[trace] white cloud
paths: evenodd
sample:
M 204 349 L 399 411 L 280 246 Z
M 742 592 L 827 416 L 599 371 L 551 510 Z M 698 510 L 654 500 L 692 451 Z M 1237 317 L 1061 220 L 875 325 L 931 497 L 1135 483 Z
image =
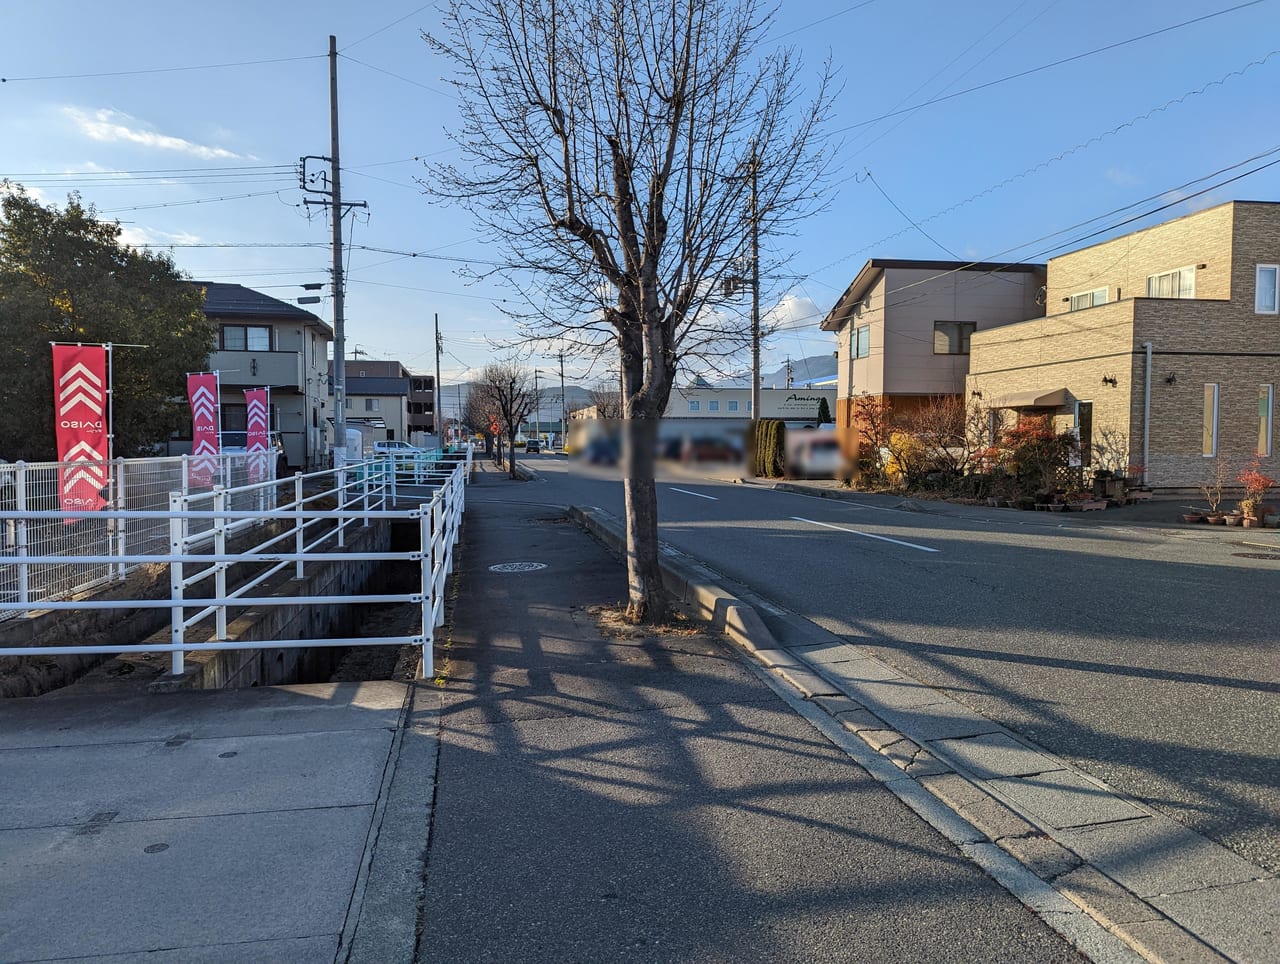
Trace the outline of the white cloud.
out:
M 1107 180 L 1118 186 L 1133 186 L 1141 183 L 1141 179 L 1129 171 L 1114 167 L 1105 170 L 1104 175 Z
M 74 122 L 81 133 L 93 140 L 110 143 L 126 142 L 160 150 L 181 152 L 204 160 L 242 159 L 240 155 L 223 148 L 198 144 L 183 138 L 162 134 L 139 125 L 136 119 L 126 114 L 110 109 L 100 109 L 90 112 L 67 106 L 62 112 Z
M 120 241 L 125 244 L 137 247 L 152 245 L 164 246 L 175 244 L 191 244 L 198 243 L 202 240 L 199 236 L 183 232 L 177 233 L 164 232 L 134 225 L 121 225 Z
M 763 321 L 767 326 L 772 326 L 780 330 L 817 329 L 826 313 L 810 298 L 793 295 L 788 295 L 765 313 Z
M 17 193 L 18 188 L 21 187 L 25 190 L 26 195 L 32 200 L 43 205 L 48 205 L 50 200 L 47 194 L 39 188 L 23 185 L 18 182 L 8 181 L 0 179 L 0 194 L 10 194 Z

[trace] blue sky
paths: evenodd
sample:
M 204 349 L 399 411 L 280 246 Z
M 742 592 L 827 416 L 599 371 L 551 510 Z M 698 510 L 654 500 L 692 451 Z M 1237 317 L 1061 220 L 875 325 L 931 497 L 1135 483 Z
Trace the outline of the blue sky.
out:
M 486 246 L 464 212 L 429 202 L 415 183 L 425 158 L 445 158 L 457 107 L 420 32 L 438 30 L 437 8 L 413 2 L 140 1 L 110 5 L 75 0 L 6 3 L 0 55 L 0 173 L 59 203 L 72 188 L 123 225 L 130 240 L 169 244 L 178 267 L 195 278 L 242 283 L 288 301 L 304 294 L 300 284 L 328 281 L 328 222 L 316 212 L 308 220 L 293 167 L 301 155 L 329 153 L 327 35 L 338 36 L 344 196 L 369 202 L 346 226 L 353 248 L 349 256 L 348 348 L 427 372 L 433 368 L 432 318 L 440 314 L 445 384 L 468 377 L 495 354 L 491 343 L 512 333 L 497 304 L 509 293 L 490 285 L 468 285 L 457 275 L 458 259 L 486 259 Z M 1237 166 L 1280 145 L 1280 0 L 1269 0 L 1130 43 L 1124 41 L 1236 6 L 1240 0 L 992 0 L 963 4 L 948 0 L 807 0 L 783 5 L 771 38 L 800 49 L 811 73 L 830 53 L 843 85 L 831 126 L 843 141 L 833 201 L 775 247 L 794 253 L 789 287 L 769 292 L 766 306 L 783 325 L 764 347 L 764 369 L 835 347 L 817 325 L 868 257 L 1032 261 L 1233 198 L 1280 200 L 1280 165 L 1188 198 L 1228 177 L 1280 158 L 1279 153 Z M 1167 204 L 1168 209 L 1119 228 L 1120 221 Z M 1048 66 L 1115 43 L 1111 50 Z M 327 299 L 317 313 L 333 319 Z

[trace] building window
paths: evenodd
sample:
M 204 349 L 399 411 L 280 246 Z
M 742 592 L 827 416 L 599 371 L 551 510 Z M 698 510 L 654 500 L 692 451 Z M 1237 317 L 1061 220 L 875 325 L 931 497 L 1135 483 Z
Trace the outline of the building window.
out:
M 365 398 L 365 412 L 379 412 L 379 399 L 375 398 Z
M 696 400 L 689 400 L 688 405 L 688 410 L 691 412 L 696 412 L 700 411 L 700 401 Z
M 752 411 L 752 403 L 749 399 L 746 403 L 746 410 L 749 415 Z
M 1217 453 L 1219 385 L 1215 383 L 1204 384 L 1204 403 L 1202 437 L 1202 456 L 1207 457 L 1215 457 Z
M 1258 457 L 1270 457 L 1272 453 L 1274 402 L 1274 390 L 1271 384 L 1260 385 L 1259 396 L 1259 431 L 1257 449 Z
M 869 357 L 870 351 L 870 326 L 863 326 L 856 329 L 855 338 L 855 358 L 864 358 Z
M 729 400 L 727 403 L 727 410 L 730 412 L 739 412 L 739 402 L 735 400 Z
M 708 412 L 719 412 L 720 404 L 718 400 L 710 400 L 708 406 Z
M 1280 265 L 1258 265 L 1256 271 L 1255 313 L 1274 314 L 1280 313 L 1280 304 L 1277 297 L 1277 284 L 1280 273 Z
M 223 432 L 247 432 L 247 404 L 221 403 L 219 407 Z
M 349 396 L 344 399 L 344 410 L 349 411 L 352 409 L 352 400 Z
M 1075 311 L 1085 309 L 1107 303 L 1108 289 L 1104 287 L 1095 290 L 1070 295 L 1069 311 Z
M 934 354 L 970 354 L 970 336 L 976 328 L 976 322 L 964 322 L 938 321 L 934 324 Z
M 1146 296 L 1150 298 L 1195 298 L 1195 267 L 1186 267 L 1180 269 L 1148 277 Z
M 272 330 L 270 326 L 225 325 L 221 329 L 222 349 L 232 351 L 270 351 L 272 346 L 271 341 Z

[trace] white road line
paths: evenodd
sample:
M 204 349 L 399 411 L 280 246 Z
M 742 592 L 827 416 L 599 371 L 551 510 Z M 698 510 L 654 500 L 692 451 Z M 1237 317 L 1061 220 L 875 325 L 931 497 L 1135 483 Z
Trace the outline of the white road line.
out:
M 872 534 L 800 517 L 789 517 L 794 521 L 799 521 L 834 530 L 894 544 L 927 552 L 940 552 L 938 549 L 924 546 L 887 537 Z
M 674 486 L 668 487 L 673 491 L 713 501 L 719 501 L 719 498 L 679 488 Z

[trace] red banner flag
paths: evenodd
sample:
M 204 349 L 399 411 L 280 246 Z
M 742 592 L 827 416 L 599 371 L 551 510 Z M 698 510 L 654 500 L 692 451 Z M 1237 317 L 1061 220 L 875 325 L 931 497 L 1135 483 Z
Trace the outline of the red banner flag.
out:
M 215 474 L 218 468 L 219 440 L 218 407 L 218 386 L 216 373 L 188 374 L 188 394 L 192 412 L 193 428 L 192 458 L 189 464 L 189 485 L 196 487 L 212 487 Z
M 78 463 L 60 471 L 60 500 L 64 511 L 96 511 L 106 504 L 104 496 L 108 483 L 108 447 L 106 347 L 99 345 L 53 345 L 53 368 L 55 392 L 57 453 L 59 462 Z
M 250 456 L 248 463 L 248 477 L 250 484 L 265 481 L 267 477 L 268 424 L 269 418 L 269 388 L 245 390 L 247 417 L 247 430 L 246 449 Z

